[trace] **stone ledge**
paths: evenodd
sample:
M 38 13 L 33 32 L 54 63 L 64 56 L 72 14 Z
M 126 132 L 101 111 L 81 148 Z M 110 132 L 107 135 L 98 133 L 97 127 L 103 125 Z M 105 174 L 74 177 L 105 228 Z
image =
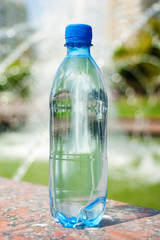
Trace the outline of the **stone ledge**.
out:
M 58 239 L 81 240 L 94 239 L 98 240 L 109 239 L 150 239 L 160 239 L 160 212 L 159 210 L 140 207 L 107 199 L 107 206 L 105 214 L 101 222 L 97 227 L 91 228 L 80 228 L 70 229 L 64 228 L 59 224 L 54 222 L 50 214 L 49 208 L 48 189 L 47 187 L 24 182 L 20 182 L 3 178 L 0 178 L 1 185 L 0 186 L 0 239 L 22 240 L 37 239 Z

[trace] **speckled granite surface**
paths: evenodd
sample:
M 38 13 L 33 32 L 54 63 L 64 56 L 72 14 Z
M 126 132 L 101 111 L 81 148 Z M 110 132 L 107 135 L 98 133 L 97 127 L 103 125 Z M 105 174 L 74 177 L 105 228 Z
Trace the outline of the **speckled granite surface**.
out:
M 47 187 L 24 182 L 18 182 L 8 179 L 0 178 L 0 239 L 28 240 L 31 239 L 60 239 L 79 240 L 94 239 L 98 240 L 109 239 L 124 239 L 122 240 L 131 239 L 160 239 L 160 211 L 158 210 L 139 207 L 128 204 L 110 200 L 107 200 L 107 205 L 106 212 L 101 222 L 98 226 L 93 228 L 81 227 L 74 229 L 63 228 L 60 224 L 54 222 L 50 214 L 49 208 L 48 189 Z

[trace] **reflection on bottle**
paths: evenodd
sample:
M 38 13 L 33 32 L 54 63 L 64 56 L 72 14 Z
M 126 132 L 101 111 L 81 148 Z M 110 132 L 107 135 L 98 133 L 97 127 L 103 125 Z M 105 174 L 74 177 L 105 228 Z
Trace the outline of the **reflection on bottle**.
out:
M 71 129 L 70 134 L 69 141 L 67 144 L 67 152 L 72 154 L 76 153 L 77 154 L 81 154 L 86 153 L 84 154 L 90 153 L 94 150 L 93 147 L 93 141 L 91 146 L 91 143 L 90 145 L 91 139 L 91 135 L 88 127 L 88 105 L 87 98 L 89 94 L 90 89 L 88 84 L 87 83 L 86 79 L 87 75 L 83 74 L 84 75 L 77 76 L 73 83 L 71 91 L 72 106 L 71 125 Z

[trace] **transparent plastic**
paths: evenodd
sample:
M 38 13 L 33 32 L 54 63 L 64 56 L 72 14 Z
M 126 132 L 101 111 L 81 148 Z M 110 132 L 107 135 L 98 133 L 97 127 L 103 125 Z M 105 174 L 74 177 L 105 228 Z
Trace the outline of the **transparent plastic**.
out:
M 83 44 L 67 44 L 68 53 L 60 66 L 54 79 L 50 97 L 50 168 L 49 187 L 50 205 L 51 213 L 56 222 L 60 222 L 65 227 L 74 227 L 82 223 L 89 227 L 97 225 L 101 221 L 105 209 L 107 193 L 107 131 L 106 127 L 107 123 L 107 113 L 108 101 L 102 77 L 98 67 L 90 54 L 90 46 Z

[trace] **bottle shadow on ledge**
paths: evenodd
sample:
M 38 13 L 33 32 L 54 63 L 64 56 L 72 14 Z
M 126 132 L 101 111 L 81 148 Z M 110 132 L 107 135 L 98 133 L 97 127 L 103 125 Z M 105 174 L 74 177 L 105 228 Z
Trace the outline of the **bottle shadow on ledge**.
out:
M 142 207 L 123 203 L 118 203 L 116 206 L 116 201 L 111 201 L 111 204 L 107 207 L 104 215 L 101 221 L 95 228 L 100 228 L 108 226 L 129 222 L 131 222 L 135 220 L 146 218 L 154 216 L 158 214 L 160 214 L 160 210 Z M 82 229 L 86 228 L 84 224 L 83 224 L 76 227 L 78 229 Z

